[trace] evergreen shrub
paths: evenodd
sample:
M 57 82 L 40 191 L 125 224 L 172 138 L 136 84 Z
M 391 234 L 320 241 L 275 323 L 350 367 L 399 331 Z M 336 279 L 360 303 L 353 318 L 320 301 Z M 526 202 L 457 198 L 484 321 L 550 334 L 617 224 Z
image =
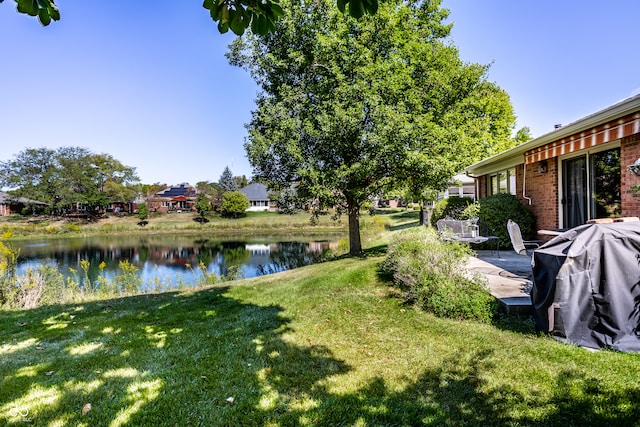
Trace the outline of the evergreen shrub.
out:
M 524 205 L 516 196 L 510 194 L 500 193 L 477 201 L 467 207 L 461 215 L 461 219 L 467 219 L 473 217 L 477 217 L 481 219 L 488 230 L 489 234 L 499 237 L 500 247 L 505 248 L 511 248 L 511 243 L 506 226 L 509 218 L 519 224 L 524 240 L 530 240 L 535 238 L 535 218 L 531 210 Z

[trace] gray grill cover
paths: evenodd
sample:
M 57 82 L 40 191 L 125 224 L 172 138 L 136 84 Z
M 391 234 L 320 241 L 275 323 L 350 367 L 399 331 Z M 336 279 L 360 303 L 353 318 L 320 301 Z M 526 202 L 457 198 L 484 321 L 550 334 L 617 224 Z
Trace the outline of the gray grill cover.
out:
M 534 283 L 531 295 L 536 323 L 540 330 L 548 332 L 558 340 L 592 348 L 607 348 L 627 352 L 640 352 L 640 222 L 622 222 L 620 223 L 583 225 L 570 230 L 555 238 L 535 250 L 532 261 Z

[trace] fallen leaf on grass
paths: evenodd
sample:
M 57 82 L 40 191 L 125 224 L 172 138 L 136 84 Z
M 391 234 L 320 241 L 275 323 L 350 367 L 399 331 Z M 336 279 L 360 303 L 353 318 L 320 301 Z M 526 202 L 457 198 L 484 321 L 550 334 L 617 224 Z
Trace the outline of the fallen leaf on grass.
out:
M 89 403 L 88 403 L 84 405 L 82 409 L 82 414 L 83 416 L 87 414 L 92 408 L 91 404 Z

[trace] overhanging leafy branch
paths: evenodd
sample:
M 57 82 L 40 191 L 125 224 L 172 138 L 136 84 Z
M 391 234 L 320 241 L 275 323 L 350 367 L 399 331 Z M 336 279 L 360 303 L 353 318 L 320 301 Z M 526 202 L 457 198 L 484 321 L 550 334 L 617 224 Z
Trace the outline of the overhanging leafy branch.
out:
M 275 23 L 284 13 L 278 0 L 204 0 L 203 7 L 208 10 L 213 21 L 218 23 L 218 31 L 225 34 L 230 29 L 237 35 L 242 35 L 249 27 L 254 34 L 264 35 L 275 30 Z M 60 20 L 60 13 L 54 0 L 15 0 L 18 12 L 37 17 L 42 26 L 48 26 L 51 22 Z M 378 11 L 378 0 L 337 0 L 337 7 L 342 13 L 346 11 L 355 18 L 360 18 L 366 13 L 373 15 Z

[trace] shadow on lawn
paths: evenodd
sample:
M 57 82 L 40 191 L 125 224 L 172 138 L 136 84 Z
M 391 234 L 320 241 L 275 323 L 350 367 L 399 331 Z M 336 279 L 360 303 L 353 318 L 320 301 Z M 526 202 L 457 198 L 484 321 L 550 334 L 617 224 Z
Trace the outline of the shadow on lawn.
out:
M 309 425 L 318 426 L 351 425 L 384 426 L 430 426 L 450 425 L 481 426 L 528 425 L 568 426 L 597 425 L 618 426 L 637 425 L 640 409 L 637 404 L 640 394 L 637 388 L 612 393 L 601 388 L 595 379 L 587 378 L 580 372 L 569 370 L 562 373 L 553 387 L 552 397 L 547 399 L 537 396 L 532 400 L 520 394 L 515 387 L 511 388 L 502 386 L 494 390 L 481 378 L 487 369 L 492 371 L 496 368 L 487 361 L 491 352 L 478 352 L 470 358 L 466 353 L 454 359 L 445 367 L 431 371 L 426 371 L 407 388 L 401 391 L 390 390 L 382 378 L 376 378 L 355 393 L 340 395 L 329 393 L 324 387 L 315 387 L 309 394 L 320 405 L 312 410 L 289 410 L 282 425 L 299 425 L 302 419 L 310 421 Z
M 387 228 L 391 231 L 396 231 L 420 226 L 420 225 L 419 221 L 410 221 L 412 222 L 408 222 L 400 224 L 390 226 Z
M 326 347 L 309 342 L 306 346 L 293 345 L 288 336 L 296 334 L 281 307 L 249 304 L 232 297 L 227 288 L 215 288 L 191 293 L 172 293 L 77 305 L 68 305 L 0 315 L 0 376 L 0 418 L 17 425 L 29 420 L 37 425 L 120 425 L 143 426 L 183 425 L 204 426 L 310 425 L 314 426 L 367 425 L 632 425 L 640 418 L 640 394 L 637 388 L 611 392 L 598 382 L 568 368 L 556 380 L 549 397 L 543 393 L 533 398 L 520 395 L 516 388 L 496 387 L 484 381 L 498 370 L 491 362 L 491 352 L 471 351 L 456 355 L 439 369 L 426 370 L 417 378 L 405 378 L 409 386 L 401 390 L 391 389 L 382 378 L 374 378 L 353 392 L 336 393 L 326 385 L 330 377 L 348 375 L 354 369 L 335 357 Z M 91 410 L 81 415 L 84 404 L 91 403 Z M 537 415 L 535 420 L 522 413 L 526 410 Z
M 283 316 L 281 307 L 247 304 L 226 295 L 227 288 L 221 287 L 190 293 L 169 293 L 82 304 L 45 307 L 33 310 L 0 314 L 0 375 L 0 419 L 10 424 L 32 422 L 38 425 L 60 424 L 160 426 L 165 425 L 245 425 L 266 422 L 289 410 L 289 403 L 302 399 L 311 387 L 328 376 L 348 372 L 348 366 L 332 357 L 326 348 L 316 345 L 299 347 L 288 344 L 282 337 L 289 332 L 289 319 Z

